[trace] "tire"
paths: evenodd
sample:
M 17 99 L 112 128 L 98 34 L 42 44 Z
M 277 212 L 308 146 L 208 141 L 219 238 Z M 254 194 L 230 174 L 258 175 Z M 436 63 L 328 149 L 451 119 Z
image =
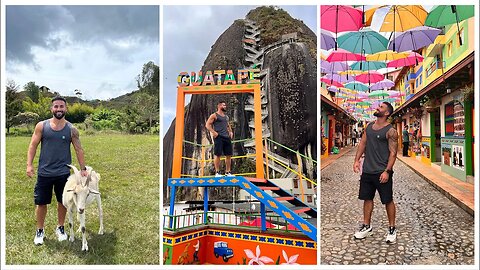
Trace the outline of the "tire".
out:
M 215 253 L 214 254 L 217 259 L 219 256 L 219 254 Z
M 228 259 L 227 255 L 223 255 L 223 258 L 224 262 L 228 262 L 229 258 Z

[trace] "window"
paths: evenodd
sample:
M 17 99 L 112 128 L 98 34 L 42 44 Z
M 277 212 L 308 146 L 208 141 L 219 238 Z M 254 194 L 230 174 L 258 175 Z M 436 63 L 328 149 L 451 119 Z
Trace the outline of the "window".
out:
M 312 189 L 312 183 L 311 182 L 307 180 L 307 187 L 308 189 Z
M 307 201 L 308 203 L 312 203 L 313 201 L 312 195 L 307 195 Z
M 294 188 L 298 188 L 298 179 L 293 179 L 293 182 Z
M 450 41 L 447 46 L 447 57 L 453 56 L 452 55 L 452 50 L 453 44 L 453 40 L 450 40 Z

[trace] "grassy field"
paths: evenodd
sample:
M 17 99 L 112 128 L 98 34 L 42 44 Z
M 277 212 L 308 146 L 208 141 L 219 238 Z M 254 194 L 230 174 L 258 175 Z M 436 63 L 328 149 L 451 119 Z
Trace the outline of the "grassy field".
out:
M 100 189 L 104 214 L 105 235 L 98 235 L 98 211 L 95 203 L 86 208 L 86 223 L 89 251 L 81 252 L 81 234 L 77 233 L 74 243 L 68 241 L 58 242 L 55 233 L 57 222 L 55 196 L 49 206 L 45 224 L 46 238 L 43 246 L 34 246 L 33 241 L 36 226 L 34 213 L 33 190 L 37 178 L 30 179 L 26 175 L 26 155 L 30 137 L 6 137 L 6 264 L 81 264 L 159 264 L 159 136 L 137 135 L 102 134 L 90 136 L 82 134 L 81 141 L 85 152 L 86 162 L 101 174 Z M 36 170 L 38 164 L 39 148 L 34 162 Z M 77 167 L 75 153 L 72 147 L 72 156 Z M 75 220 L 75 231 L 79 223 Z

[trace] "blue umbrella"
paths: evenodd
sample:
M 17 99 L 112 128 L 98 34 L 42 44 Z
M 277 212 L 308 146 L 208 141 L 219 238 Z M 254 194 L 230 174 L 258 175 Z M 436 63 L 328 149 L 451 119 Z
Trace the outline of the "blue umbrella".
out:
M 395 44 L 397 52 L 401 52 L 413 50 L 414 51 L 432 44 L 441 31 L 440 29 L 430 27 L 426 26 L 420 26 L 408 30 L 399 35 L 394 39 L 390 43 L 388 47 L 389 50 L 393 50 L 393 45 Z
M 386 65 L 384 62 L 376 61 L 359 61 L 350 65 L 350 69 L 355 70 L 363 70 L 361 71 L 376 70 L 381 69 L 386 67 Z
M 327 50 L 331 49 L 335 47 L 335 39 L 332 34 L 322 29 L 321 32 L 320 37 L 321 35 L 321 49 Z

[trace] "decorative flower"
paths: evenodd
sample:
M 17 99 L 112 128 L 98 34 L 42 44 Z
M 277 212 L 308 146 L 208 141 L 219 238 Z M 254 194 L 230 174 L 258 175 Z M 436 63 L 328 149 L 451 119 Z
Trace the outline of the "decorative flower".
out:
M 298 263 L 296 263 L 296 262 L 298 258 L 299 254 L 294 255 L 290 257 L 288 257 L 287 253 L 283 250 L 282 249 L 283 258 L 285 259 L 286 263 L 281 263 L 281 265 L 298 265 Z
M 259 245 L 257 245 L 256 250 L 256 254 L 253 253 L 250 249 L 246 249 L 244 250 L 246 255 L 250 260 L 248 263 L 248 265 L 263 265 L 267 263 L 270 263 L 275 262 L 270 258 L 265 256 L 261 256 L 260 258 L 260 250 Z

